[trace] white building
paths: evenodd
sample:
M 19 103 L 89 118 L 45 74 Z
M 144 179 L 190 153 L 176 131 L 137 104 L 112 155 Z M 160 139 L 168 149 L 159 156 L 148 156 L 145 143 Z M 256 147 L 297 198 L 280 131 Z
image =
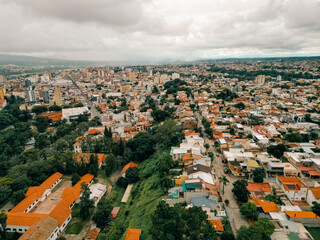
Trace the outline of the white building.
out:
M 62 109 L 62 119 L 66 119 L 68 121 L 76 119 L 81 115 L 86 114 L 90 114 L 88 107 L 78 107 L 76 108 L 72 108 Z

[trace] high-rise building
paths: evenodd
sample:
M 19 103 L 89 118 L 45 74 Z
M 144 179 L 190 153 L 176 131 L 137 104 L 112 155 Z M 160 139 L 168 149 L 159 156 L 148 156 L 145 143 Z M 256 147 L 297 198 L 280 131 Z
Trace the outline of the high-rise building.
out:
M 129 77 L 129 79 L 132 83 L 133 82 L 137 80 L 135 74 L 135 72 L 130 72 L 128 73 Z
M 1 88 L 0 91 L 0 99 L 4 99 L 5 97 L 6 92 L 5 88 Z
M 28 88 L 32 85 L 31 81 L 28 79 L 26 79 L 25 82 L 25 87 Z
M 1 75 L 0 76 L 0 83 L 5 84 L 6 84 L 7 79 L 6 78 L 5 76 Z
M 280 75 L 277 76 L 277 81 L 281 81 L 282 80 L 282 76 Z
M 265 82 L 265 75 L 258 75 L 255 79 L 255 84 L 259 85 L 263 85 Z
M 49 104 L 50 99 L 49 94 L 49 92 L 47 88 L 45 88 L 42 92 L 43 101 L 45 104 Z
M 60 88 L 56 88 L 54 92 L 54 98 L 55 104 L 60 106 L 63 105 L 62 99 L 62 95 L 61 90 Z
M 172 80 L 174 80 L 178 78 L 180 78 L 180 74 L 178 73 L 173 73 L 172 76 Z
M 100 77 L 104 77 L 105 75 L 105 71 L 101 69 L 98 69 L 98 76 Z
M 26 94 L 26 101 L 29 103 L 34 103 L 36 102 L 35 91 L 33 89 L 29 88 L 30 89 L 25 92 Z

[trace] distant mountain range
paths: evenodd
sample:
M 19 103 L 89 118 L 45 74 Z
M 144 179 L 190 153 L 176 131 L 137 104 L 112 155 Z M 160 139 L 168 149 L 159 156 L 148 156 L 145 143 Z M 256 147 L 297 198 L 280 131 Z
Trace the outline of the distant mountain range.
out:
M 11 64 L 23 67 L 40 67 L 38 66 L 47 67 L 78 67 L 101 66 L 110 66 L 129 65 L 133 66 L 142 65 L 172 64 L 187 63 L 202 63 L 225 62 L 230 62 L 259 61 L 287 61 L 316 60 L 320 60 L 320 56 L 303 56 L 281 57 L 236 57 L 234 58 L 230 57 L 214 59 L 200 59 L 192 61 L 172 60 L 164 60 L 157 63 L 150 61 L 151 62 L 145 61 L 138 62 L 130 61 L 128 62 L 96 61 L 67 60 L 61 59 L 45 58 L 26 56 L 12 55 L 8 55 L 0 54 L 0 66 L 7 65 Z
M 49 58 L 43 58 L 27 56 L 9 55 L 4 55 L 0 54 L 0 66 L 2 65 L 6 65 L 11 64 L 24 67 L 39 66 L 84 66 L 82 67 L 90 66 L 105 65 L 105 63 L 90 61 L 68 60 L 55 59 Z

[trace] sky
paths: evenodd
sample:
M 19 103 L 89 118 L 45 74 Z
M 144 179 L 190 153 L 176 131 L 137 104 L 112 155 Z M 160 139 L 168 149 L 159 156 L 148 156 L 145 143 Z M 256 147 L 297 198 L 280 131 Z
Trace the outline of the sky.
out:
M 188 61 L 204 59 L 230 57 L 281 56 L 311 56 L 320 55 L 320 0 L 0 0 L 0 53 L 65 59 L 107 61 L 168 61 L 173 60 Z

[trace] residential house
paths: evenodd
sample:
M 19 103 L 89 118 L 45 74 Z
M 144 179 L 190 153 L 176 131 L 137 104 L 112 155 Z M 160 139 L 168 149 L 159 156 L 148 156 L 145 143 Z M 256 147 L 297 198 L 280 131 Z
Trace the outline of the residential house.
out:
M 280 186 L 290 201 L 306 201 L 307 199 L 307 195 L 308 189 L 306 185 L 297 177 L 291 177 L 277 176 L 276 181 Z

